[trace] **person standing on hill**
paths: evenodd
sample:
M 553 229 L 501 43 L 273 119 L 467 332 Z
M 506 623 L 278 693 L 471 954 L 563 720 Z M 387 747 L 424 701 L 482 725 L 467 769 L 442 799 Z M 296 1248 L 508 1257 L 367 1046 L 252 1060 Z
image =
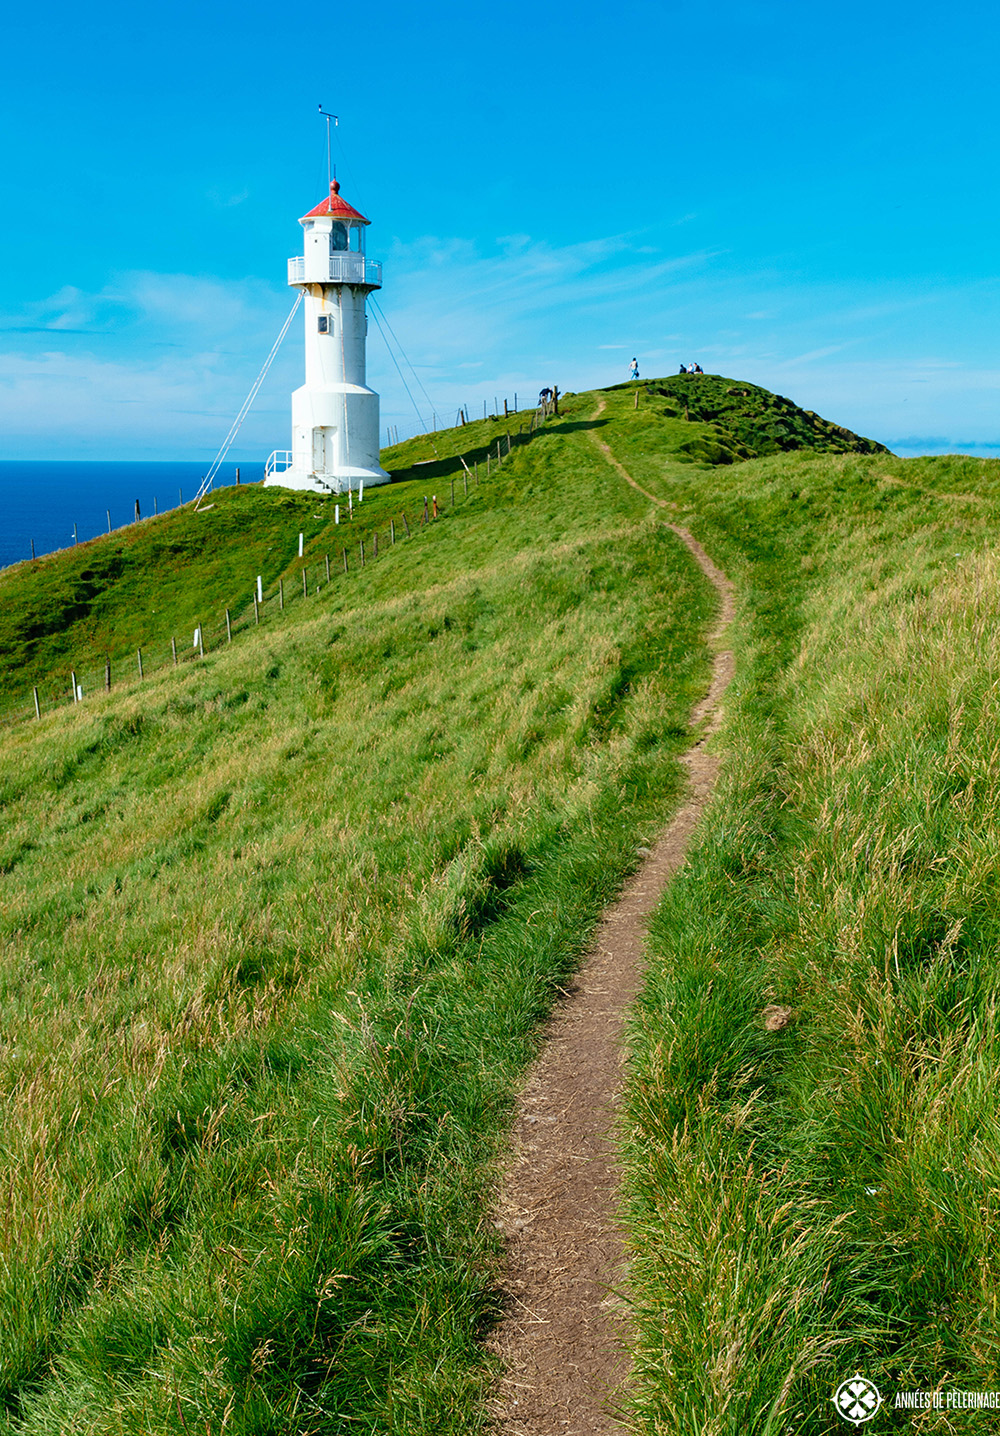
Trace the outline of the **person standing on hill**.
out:
M 638 380 L 639 376 L 639 369 L 637 357 L 632 358 L 630 368 L 630 379 L 634 380 Z

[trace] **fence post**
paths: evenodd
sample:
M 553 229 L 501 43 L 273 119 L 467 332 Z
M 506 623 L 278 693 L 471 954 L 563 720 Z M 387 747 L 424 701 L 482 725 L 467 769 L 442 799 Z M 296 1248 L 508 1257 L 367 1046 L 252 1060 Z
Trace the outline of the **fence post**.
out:
M 31 551 L 31 555 L 33 562 L 36 558 L 35 548 L 33 539 L 30 540 Z
M 178 660 L 176 646 L 176 640 L 172 636 L 171 641 L 173 662 L 174 666 L 177 666 Z
M 422 522 L 425 526 L 429 520 L 428 499 L 426 495 L 424 498 L 423 509 Z
M 110 691 L 111 687 L 111 665 L 110 658 L 106 658 L 105 671 L 105 686 L 107 691 Z
M 75 546 L 78 542 L 77 524 L 74 521 L 73 528 L 73 540 Z
M 377 531 L 373 533 L 372 546 L 372 553 L 373 559 L 377 559 L 378 553 L 378 536 Z
M 330 579 L 330 563 L 329 554 L 325 554 L 325 563 L 326 580 L 329 585 Z
M 203 658 L 204 657 L 203 636 L 203 626 L 199 621 L 198 628 L 198 636 L 199 656 Z
M 108 529 L 108 534 L 112 533 L 110 510 L 106 510 Z
M 141 648 L 137 649 L 137 658 L 139 675 L 140 679 L 144 678 L 143 666 Z
M 405 531 L 408 538 L 410 535 L 410 530 L 407 518 L 405 512 L 402 515 Z
M 35 711 L 37 720 L 40 720 L 40 707 L 37 687 L 33 687 L 33 692 Z
M 260 620 L 259 615 L 259 608 L 256 590 L 253 591 L 253 599 L 255 618 L 255 624 L 259 625 Z
M 360 552 L 360 559 L 361 567 L 364 568 L 365 564 L 364 542 L 362 538 L 359 544 Z
M 304 598 L 308 596 L 307 591 L 307 566 L 304 565 L 302 571 L 303 595 Z
M 231 644 L 232 640 L 231 623 L 230 611 L 227 607 L 225 611 L 227 635 L 227 642 Z
M 344 573 L 348 573 L 349 571 L 348 557 L 346 547 L 345 547 L 342 552 Z
M 432 503 L 433 507 L 432 514 L 433 518 L 436 520 L 438 516 L 438 506 L 437 499 L 436 495 L 432 495 Z
M 390 539 L 391 545 L 395 545 L 395 534 L 394 521 L 390 516 Z
M 467 469 L 463 469 L 463 492 L 465 497 L 467 497 L 468 491 L 468 486 Z
M 279 577 L 279 608 L 282 612 L 284 608 L 283 587 L 283 579 Z
M 71 671 L 71 679 L 73 699 L 74 703 L 79 702 L 76 677 L 75 671 Z

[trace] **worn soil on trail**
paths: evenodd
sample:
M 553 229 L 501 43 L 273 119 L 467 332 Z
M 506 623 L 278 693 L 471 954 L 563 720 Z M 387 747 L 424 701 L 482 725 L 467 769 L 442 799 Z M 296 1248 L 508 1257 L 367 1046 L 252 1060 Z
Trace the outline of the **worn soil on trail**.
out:
M 716 779 L 719 759 L 703 746 L 720 721 L 720 701 L 733 672 L 732 653 L 716 653 L 710 690 L 692 714 L 692 726 L 702 729 L 700 738 L 682 758 L 688 778 L 684 803 L 645 859 L 621 898 L 608 910 L 595 933 L 592 948 L 551 1021 L 545 1046 L 522 1092 L 514 1130 L 513 1157 L 502 1187 L 498 1218 L 508 1240 L 508 1313 L 491 1342 L 504 1360 L 507 1373 L 498 1390 L 493 1415 L 505 1436 L 612 1436 L 626 1429 L 614 1415 L 615 1395 L 628 1377 L 626 1309 L 614 1293 L 625 1278 L 625 1246 L 617 1215 L 619 1186 L 613 1128 L 622 1079 L 622 1032 L 626 1010 L 641 985 L 644 927 L 665 885 L 677 869 Z M 734 614 L 732 585 L 687 531 L 671 523 L 721 597 L 720 611 L 712 639 L 719 639 Z M 638 485 L 595 434 L 591 436 L 607 459 L 628 483 L 660 507 L 667 505 Z

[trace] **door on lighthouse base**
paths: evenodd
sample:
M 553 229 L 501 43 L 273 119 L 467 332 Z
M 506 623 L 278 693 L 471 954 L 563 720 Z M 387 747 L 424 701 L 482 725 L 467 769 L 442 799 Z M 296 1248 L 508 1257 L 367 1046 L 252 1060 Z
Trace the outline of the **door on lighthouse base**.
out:
M 327 475 L 333 474 L 335 463 L 334 443 L 336 431 L 335 426 L 320 426 L 313 429 L 313 469 L 316 474 Z

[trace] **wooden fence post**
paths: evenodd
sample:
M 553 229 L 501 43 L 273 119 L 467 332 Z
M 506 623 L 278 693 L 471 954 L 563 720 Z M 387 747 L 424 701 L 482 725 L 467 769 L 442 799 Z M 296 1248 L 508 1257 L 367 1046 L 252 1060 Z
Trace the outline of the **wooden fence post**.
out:
M 454 508 L 455 500 L 455 484 L 454 477 L 452 477 L 451 482 L 451 504 Z
M 177 666 L 178 660 L 176 646 L 176 640 L 172 636 L 171 641 L 173 661 L 174 666 Z
M 405 511 L 402 515 L 405 531 L 408 538 L 410 535 L 410 529 Z
M 361 568 L 364 568 L 365 562 L 364 543 L 363 539 L 359 543 Z
M 144 677 L 144 674 L 141 647 L 137 651 L 137 659 L 139 675 L 141 681 Z
M 394 521 L 390 516 L 390 539 L 391 545 L 395 545 L 395 532 Z
M 348 574 L 349 570 L 348 557 L 346 547 L 343 550 L 343 564 L 344 572 Z
M 106 691 L 110 691 L 111 687 L 111 666 L 110 657 L 106 658 L 105 671 L 105 685 Z
M 279 608 L 282 612 L 284 608 L 283 585 L 283 579 L 279 577 Z
M 305 599 L 308 595 L 307 584 L 307 566 L 304 565 L 302 571 L 303 596 Z
M 204 657 L 203 636 L 203 626 L 199 621 L 198 628 L 198 636 L 199 656 L 203 658 Z
M 329 554 L 325 554 L 325 563 L 326 580 L 329 585 L 330 579 L 330 563 Z
M 33 687 L 33 692 L 35 711 L 37 720 L 40 720 L 40 707 L 37 687 Z
M 77 687 L 76 675 L 75 671 L 71 671 L 72 694 L 74 703 L 79 702 Z
M 227 635 L 227 642 L 231 644 L 232 640 L 230 609 L 226 608 L 225 612 Z
M 378 553 L 378 535 L 377 531 L 373 533 L 372 546 L 372 553 L 373 559 L 377 559 Z
M 253 591 L 253 599 L 255 618 L 255 624 L 258 625 L 260 621 L 258 600 L 256 590 Z

